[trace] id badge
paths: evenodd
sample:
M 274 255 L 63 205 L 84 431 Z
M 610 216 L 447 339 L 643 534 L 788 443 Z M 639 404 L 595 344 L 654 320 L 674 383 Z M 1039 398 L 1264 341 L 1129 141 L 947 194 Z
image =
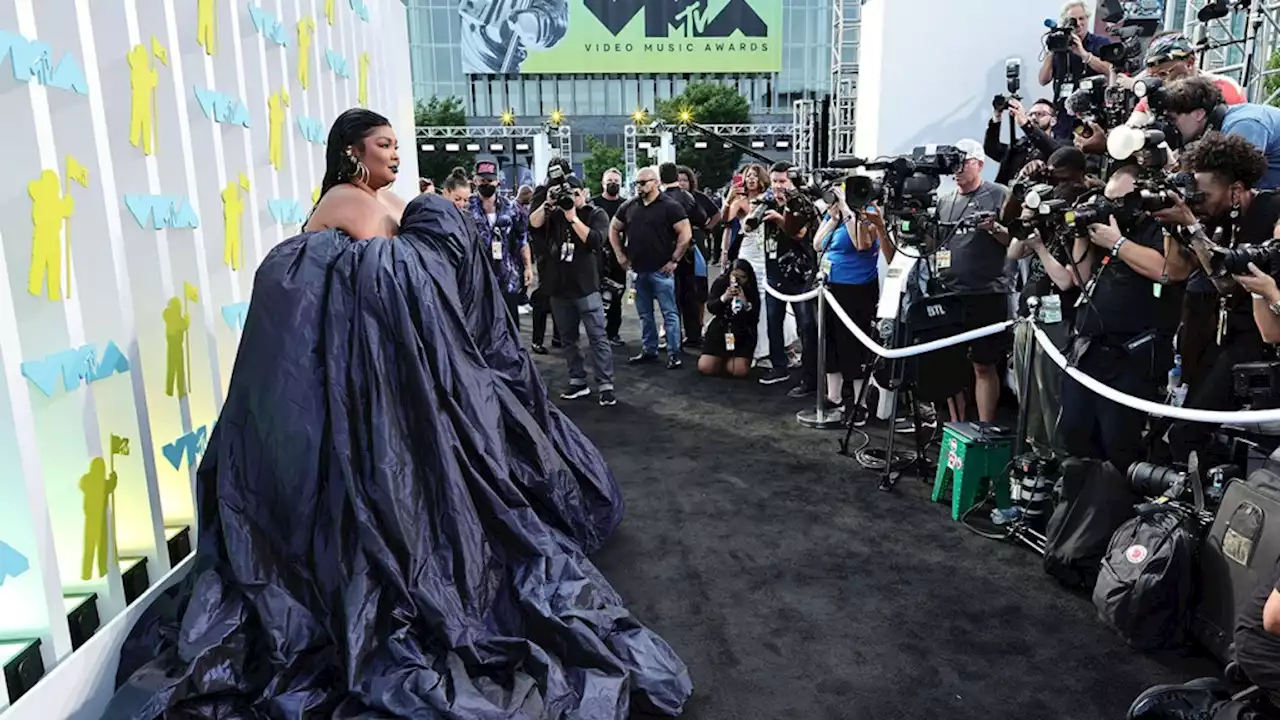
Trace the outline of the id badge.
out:
M 941 270 L 948 269 L 951 265 L 951 250 L 939 250 L 935 256 L 937 269 Z
M 734 351 L 736 347 L 735 337 L 732 332 L 726 332 L 725 339 L 725 346 L 727 351 Z
M 830 276 L 832 271 L 832 263 L 828 257 L 824 256 L 821 262 L 821 270 L 824 275 Z
M 561 258 L 562 262 L 572 262 L 574 255 L 574 247 L 572 243 L 567 243 L 562 245 Z
M 766 252 L 768 260 L 777 260 L 777 245 L 776 241 L 770 240 L 766 240 L 765 245 Z
M 496 240 L 491 243 L 491 256 L 493 260 L 502 260 L 503 256 L 503 250 L 501 241 Z

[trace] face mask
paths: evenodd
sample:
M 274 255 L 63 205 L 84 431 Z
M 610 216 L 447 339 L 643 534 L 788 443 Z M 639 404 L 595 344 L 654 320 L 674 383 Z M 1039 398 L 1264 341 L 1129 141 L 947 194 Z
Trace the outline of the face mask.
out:
M 620 191 L 620 185 L 617 183 L 610 183 L 605 186 L 606 194 L 611 195 L 617 195 Z
M 495 185 L 485 184 L 478 185 L 478 191 L 482 198 L 490 198 L 494 196 L 497 189 Z

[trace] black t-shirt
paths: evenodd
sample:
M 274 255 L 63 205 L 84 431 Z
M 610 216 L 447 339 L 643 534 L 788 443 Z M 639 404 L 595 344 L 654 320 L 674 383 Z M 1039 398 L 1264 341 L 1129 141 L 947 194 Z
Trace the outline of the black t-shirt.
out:
M 1273 238 L 1274 229 L 1280 218 L 1280 192 L 1272 190 L 1264 190 L 1257 193 L 1241 221 L 1239 230 L 1235 235 L 1232 245 L 1236 247 L 1262 243 Z M 1230 334 L 1238 334 L 1259 335 L 1252 311 L 1252 301 L 1250 293 L 1237 285 L 1226 300 L 1227 312 L 1227 327 Z M 1206 231 L 1211 238 L 1213 229 Z
M 610 219 L 616 216 L 618 210 L 627 200 L 620 196 L 611 200 L 601 195 L 590 198 L 590 203 L 606 212 Z
M 677 242 L 677 234 L 674 225 L 688 217 L 681 205 L 665 194 L 660 194 L 653 202 L 646 202 L 640 198 L 630 199 L 620 207 L 615 218 L 626 232 L 626 253 L 634 271 L 647 273 L 656 272 L 673 259 Z
M 588 203 L 577 209 L 578 219 L 590 228 L 586 240 L 580 239 L 558 211 L 542 228 L 530 228 L 531 244 L 545 259 L 539 266 L 541 282 L 551 297 L 573 299 L 585 297 L 600 290 L 598 254 L 602 245 L 607 243 L 609 220 L 605 212 Z
M 1093 266 L 1093 274 L 1097 279 L 1091 296 L 1078 311 L 1078 334 L 1093 337 L 1107 336 L 1122 341 L 1156 328 L 1163 316 L 1162 305 L 1154 289 L 1158 284 L 1142 276 L 1117 257 L 1112 257 L 1104 268 L 1101 259 L 1110 255 L 1105 249 L 1094 247 L 1093 252 L 1098 259 Z M 1159 223 L 1148 217 L 1143 219 L 1132 231 L 1125 233 L 1126 241 L 1164 252 L 1164 233 Z
M 1234 637 L 1236 660 L 1252 682 L 1272 693 L 1280 691 L 1280 638 L 1268 632 L 1263 625 L 1263 613 L 1267 601 L 1274 590 L 1280 590 L 1280 565 L 1272 571 L 1270 582 L 1263 582 L 1251 597 L 1242 602 L 1237 616 Z

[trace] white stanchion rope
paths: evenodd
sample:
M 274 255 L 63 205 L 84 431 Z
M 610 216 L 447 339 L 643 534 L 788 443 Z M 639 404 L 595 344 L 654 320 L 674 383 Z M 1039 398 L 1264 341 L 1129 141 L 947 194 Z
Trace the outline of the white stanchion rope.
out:
M 792 303 L 805 302 L 817 298 L 821 290 L 820 286 L 799 295 L 786 295 L 779 292 L 766 283 L 764 288 L 768 294 L 783 302 Z
M 973 340 L 997 334 L 1006 330 L 1018 322 L 1012 320 L 981 327 L 952 336 L 924 343 L 898 348 L 885 348 L 874 340 L 848 316 L 830 291 L 823 288 L 826 301 L 844 325 L 853 333 L 858 340 L 874 353 L 887 359 L 897 359 L 910 357 L 969 342 Z
M 1210 424 L 1242 425 L 1280 423 L 1280 409 L 1237 411 L 1217 411 L 1178 407 L 1154 402 L 1123 393 L 1070 366 L 1066 358 L 1041 328 L 1031 322 L 1038 344 L 1048 357 L 1068 375 L 1092 392 L 1116 403 L 1154 416 Z M 830 292 L 821 288 L 829 305 L 840 320 L 861 343 L 877 355 L 890 359 L 911 357 L 999 333 L 1022 321 L 1012 320 L 988 326 L 926 343 L 893 349 L 885 348 L 871 338 L 849 316 Z

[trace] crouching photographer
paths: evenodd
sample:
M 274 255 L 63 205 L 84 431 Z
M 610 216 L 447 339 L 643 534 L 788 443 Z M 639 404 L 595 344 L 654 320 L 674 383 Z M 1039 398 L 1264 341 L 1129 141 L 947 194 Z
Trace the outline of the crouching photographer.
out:
M 1081 302 L 1077 310 L 1076 335 L 1067 355 L 1074 366 L 1115 390 L 1136 397 L 1154 400 L 1157 374 L 1157 347 L 1171 339 L 1173 328 L 1166 320 L 1160 297 L 1163 283 L 1167 280 L 1165 237 L 1160 222 L 1132 201 L 1138 197 L 1139 167 L 1127 164 L 1114 171 L 1104 190 L 1103 197 L 1069 212 L 1067 220 L 1077 228 L 1074 257 L 1083 257 L 1069 276 L 1074 283 L 1083 284 Z M 1143 436 L 1146 420 L 1144 413 L 1123 406 L 1091 392 L 1068 376 L 1063 379 L 1061 411 L 1058 428 L 1070 456 L 1108 460 L 1116 467 L 1126 467 L 1144 457 Z
M 1201 339 L 1201 347 L 1183 346 L 1183 352 L 1207 368 L 1188 392 L 1187 407 L 1225 411 L 1241 407 L 1234 393 L 1234 366 L 1271 358 L 1263 330 L 1270 335 L 1274 323 L 1280 326 L 1280 297 L 1272 272 L 1273 241 L 1280 216 L 1280 192 L 1255 189 L 1267 168 L 1265 154 L 1241 136 L 1211 133 L 1185 150 L 1182 159 L 1183 167 L 1194 173 L 1197 189 L 1189 208 L 1183 204 L 1160 214 L 1166 221 L 1181 226 L 1181 235 L 1194 253 L 1202 276 L 1214 290 L 1212 312 L 1205 312 L 1201 296 L 1188 295 L 1182 335 Z M 1170 430 L 1169 439 L 1175 460 L 1184 462 L 1192 450 L 1207 451 L 1213 427 L 1178 421 Z

